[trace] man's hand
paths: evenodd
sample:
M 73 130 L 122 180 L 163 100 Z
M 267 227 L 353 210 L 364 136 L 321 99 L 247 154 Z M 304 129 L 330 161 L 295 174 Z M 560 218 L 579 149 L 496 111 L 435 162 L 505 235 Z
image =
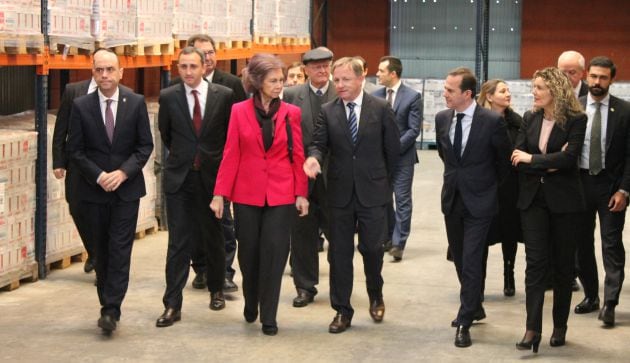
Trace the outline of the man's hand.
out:
M 297 196 L 296 201 L 296 208 L 298 211 L 300 217 L 304 217 L 304 216 L 308 215 L 309 202 L 306 198 L 299 196 Z
M 610 211 L 613 212 L 619 212 L 623 211 L 626 207 L 627 203 L 627 199 L 625 195 L 622 193 L 618 191 L 613 194 L 609 201 L 608 206 Z
M 209 206 L 212 211 L 214 212 L 215 216 L 217 219 L 221 219 L 223 214 L 224 205 L 224 201 L 222 196 L 214 196 Z
M 317 175 L 321 173 L 321 168 L 319 163 L 315 157 L 308 157 L 305 161 L 303 167 L 303 169 L 305 173 L 309 178 L 314 179 L 318 176 Z
M 57 169 L 53 169 L 53 173 L 55 177 L 55 178 L 60 179 L 64 177 L 65 175 L 65 171 L 67 171 L 63 168 L 55 168 Z
M 112 192 L 118 189 L 118 188 L 123 182 L 127 180 L 127 175 L 121 170 L 116 170 L 109 173 L 105 172 L 101 173 L 98 180 L 98 184 L 107 192 Z

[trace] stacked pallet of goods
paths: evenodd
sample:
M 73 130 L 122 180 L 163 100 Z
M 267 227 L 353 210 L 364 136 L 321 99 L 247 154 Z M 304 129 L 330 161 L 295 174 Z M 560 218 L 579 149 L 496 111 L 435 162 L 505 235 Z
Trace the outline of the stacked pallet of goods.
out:
M 60 53 L 64 55 L 71 55 L 81 53 L 88 53 L 94 50 L 94 38 L 91 31 L 92 0 L 48 0 L 48 21 L 50 41 L 50 48 L 52 53 Z
M 299 0 L 278 0 L 277 17 L 277 34 L 280 39 L 282 45 L 301 45 L 310 44 L 310 32 L 309 28 L 310 10 L 310 5 L 309 1 Z
M 13 54 L 42 53 L 44 44 L 41 32 L 41 7 L 39 1 L 31 0 L 0 0 L 0 53 Z
M 201 17 L 202 3 L 205 1 L 199 0 L 175 0 L 173 10 L 173 23 L 172 34 L 175 40 L 175 45 L 177 48 L 185 46 L 185 41 L 191 36 L 201 32 Z
M 174 0 L 137 0 L 136 25 L 136 33 L 137 48 L 131 50 L 128 55 L 154 55 L 173 54 L 173 41 L 172 37 L 173 21 L 173 12 Z

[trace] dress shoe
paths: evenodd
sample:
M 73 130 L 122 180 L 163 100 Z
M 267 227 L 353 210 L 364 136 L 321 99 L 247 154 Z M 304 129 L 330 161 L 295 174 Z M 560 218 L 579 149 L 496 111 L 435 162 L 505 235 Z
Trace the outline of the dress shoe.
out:
M 615 305 L 606 303 L 602 308 L 599 314 L 598 319 L 602 321 L 605 325 L 610 327 L 614 326 L 615 322 Z
M 403 254 L 403 250 L 398 246 L 394 246 L 389 250 L 389 254 L 393 257 L 393 261 L 395 262 L 399 262 L 402 260 Z
M 461 325 L 457 327 L 457 329 L 454 343 L 456 347 L 468 347 L 472 345 L 471 337 L 470 336 L 469 327 Z
M 171 326 L 176 322 L 181 320 L 181 311 L 170 307 L 165 309 L 164 313 L 157 319 L 156 323 L 156 327 L 166 327 Z
M 251 323 L 255 322 L 258 316 L 258 312 L 256 311 L 253 312 L 249 311 L 245 308 L 244 311 L 244 316 L 245 320 L 249 323 Z
M 275 336 L 276 335 L 278 331 L 278 327 L 275 325 L 267 325 L 263 324 L 262 326 L 262 330 L 263 334 L 271 336 Z
M 238 290 L 238 286 L 234 283 L 232 279 L 226 278 L 223 285 L 223 292 L 228 293 L 237 292 Z
M 486 317 L 485 309 L 484 309 L 482 305 L 475 313 L 473 316 L 473 321 L 479 321 L 485 319 Z M 459 325 L 459 323 L 457 319 L 454 319 L 451 323 L 451 327 L 458 327 Z
M 541 341 L 541 334 L 530 330 L 527 330 L 521 342 L 516 343 L 516 350 L 527 350 L 532 349 L 533 353 L 538 353 L 538 349 Z
M 348 328 L 351 326 L 351 318 L 341 314 L 342 313 L 337 313 L 333 320 L 329 326 L 329 332 L 334 334 L 343 332 Z
M 293 307 L 304 307 L 308 305 L 310 303 L 314 301 L 314 295 L 306 291 L 302 290 L 298 290 L 298 295 L 293 300 Z
M 600 301 L 598 297 L 593 298 L 587 297 L 585 297 L 579 304 L 575 306 L 574 312 L 577 314 L 584 314 L 592 312 L 599 310 Z
M 374 321 L 374 322 L 379 323 L 383 321 L 385 311 L 385 307 L 384 303 L 382 299 L 376 299 L 371 302 L 369 310 L 370 315 Z
M 503 291 L 505 297 L 511 297 L 515 295 L 515 290 L 514 267 L 514 261 L 510 260 L 504 260 L 504 287 Z
M 387 252 L 391 250 L 392 246 L 392 241 L 390 240 L 383 242 L 383 251 Z
M 117 320 L 112 316 L 107 314 L 103 314 L 99 319 L 97 325 L 106 333 L 110 333 L 115 330 L 116 330 Z
M 91 258 L 89 257 L 88 256 L 84 265 L 84 271 L 85 273 L 89 273 L 94 270 L 95 267 L 93 262 Z
M 580 286 L 577 280 L 578 279 L 574 279 L 572 282 L 571 288 L 573 292 L 578 291 L 580 290 Z
M 195 277 L 192 282 L 192 287 L 196 289 L 203 289 L 207 288 L 207 280 L 205 272 L 201 273 L 197 273 Z
M 224 308 L 225 308 L 225 299 L 224 295 L 222 291 L 217 291 L 219 292 L 210 293 L 210 302 L 209 306 L 211 310 L 220 310 Z
M 556 328 L 554 327 L 552 335 L 549 342 L 550 346 L 555 347 L 557 347 L 562 346 L 566 344 L 566 335 L 567 327 L 561 328 Z

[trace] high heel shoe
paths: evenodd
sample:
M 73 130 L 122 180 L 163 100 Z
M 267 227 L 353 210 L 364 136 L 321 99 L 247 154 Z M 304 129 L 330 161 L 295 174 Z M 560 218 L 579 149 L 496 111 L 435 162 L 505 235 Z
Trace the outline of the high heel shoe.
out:
M 549 344 L 553 347 L 557 347 L 562 346 L 566 344 L 566 335 L 567 327 L 563 327 L 565 328 L 554 328 L 553 331 Z
M 515 290 L 514 267 L 514 261 L 506 260 L 504 263 L 504 287 L 503 291 L 505 297 L 511 297 L 515 295 Z
M 541 333 L 530 331 L 526 331 L 525 335 L 521 342 L 516 343 L 516 349 L 521 350 L 527 350 L 532 349 L 533 353 L 538 353 L 538 349 L 541 341 Z M 528 335 L 530 336 L 528 340 Z

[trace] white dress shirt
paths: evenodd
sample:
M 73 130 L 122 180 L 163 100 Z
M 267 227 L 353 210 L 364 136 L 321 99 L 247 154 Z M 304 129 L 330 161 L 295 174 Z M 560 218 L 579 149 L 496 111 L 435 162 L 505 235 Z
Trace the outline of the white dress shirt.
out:
M 592 121 L 596 110 L 595 106 L 595 102 L 590 93 L 587 95 L 586 106 L 586 113 L 588 117 L 587 125 L 585 135 L 584 142 L 579 163 L 579 167 L 583 169 L 589 169 L 589 160 L 591 140 Z M 601 124 L 601 152 L 602 168 L 606 167 L 605 166 L 606 138 L 607 123 L 609 106 L 610 96 L 608 93 L 600 102 Z
M 477 103 L 473 101 L 469 107 L 465 110 L 463 112 L 465 115 L 461 121 L 462 125 L 462 139 L 461 152 L 463 156 L 469 135 L 471 126 L 472 125 L 473 117 Z M 452 145 L 454 142 L 455 131 L 456 125 L 458 112 L 455 110 L 452 120 L 451 126 L 449 130 L 449 137 Z
M 197 90 L 199 92 L 197 96 L 199 100 L 202 120 L 204 116 L 206 102 L 208 91 L 208 83 L 202 79 L 201 83 L 193 90 Z M 186 96 L 191 119 L 193 118 L 194 109 L 195 101 L 194 95 L 192 93 L 193 88 L 184 83 L 184 85 L 186 92 Z
M 364 91 L 361 91 L 359 95 L 356 99 L 347 102 L 343 101 L 345 111 L 346 115 L 346 118 L 349 119 L 350 110 L 347 106 L 348 102 L 353 102 L 355 103 L 354 112 L 356 116 L 357 124 L 357 132 L 359 128 L 359 123 L 362 105 L 363 95 Z

